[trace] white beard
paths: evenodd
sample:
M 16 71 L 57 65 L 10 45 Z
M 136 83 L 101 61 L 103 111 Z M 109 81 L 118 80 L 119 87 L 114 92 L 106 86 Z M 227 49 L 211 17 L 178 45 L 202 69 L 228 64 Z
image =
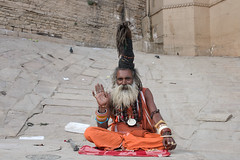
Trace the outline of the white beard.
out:
M 115 85 L 115 86 L 112 91 L 111 94 L 113 105 L 116 109 L 120 109 L 123 105 L 123 108 L 127 107 L 128 108 L 132 105 L 133 105 L 135 101 L 136 101 L 138 97 L 138 93 L 139 93 L 137 88 L 138 88 L 135 83 L 134 81 L 132 85 Z

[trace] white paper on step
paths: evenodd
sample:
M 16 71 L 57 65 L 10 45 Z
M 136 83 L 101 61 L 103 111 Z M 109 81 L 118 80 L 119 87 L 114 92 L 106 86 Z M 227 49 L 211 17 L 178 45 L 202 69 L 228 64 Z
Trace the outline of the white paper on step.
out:
M 19 137 L 19 140 L 44 140 L 44 136 L 30 136 L 28 137 Z
M 81 123 L 73 122 L 69 122 L 65 127 L 65 131 L 69 132 L 80 133 L 84 133 L 85 131 L 90 125 Z

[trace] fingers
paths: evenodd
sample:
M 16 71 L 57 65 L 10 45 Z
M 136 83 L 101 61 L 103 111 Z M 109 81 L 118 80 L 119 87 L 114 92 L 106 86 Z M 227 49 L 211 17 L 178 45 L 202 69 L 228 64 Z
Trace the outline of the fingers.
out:
M 100 91 L 99 92 L 100 88 L 99 90 L 99 84 L 97 84 L 96 86 L 95 84 L 95 89 L 97 95 Z
M 163 140 L 163 144 L 166 149 L 169 150 L 169 149 L 171 145 L 168 140 L 168 138 L 164 138 Z
M 171 150 L 175 149 L 177 144 L 175 142 L 173 138 L 164 138 L 163 140 L 163 144 L 167 150 Z
M 95 96 L 95 92 L 93 90 L 92 93 L 93 97 L 97 98 Z
M 177 144 L 175 142 L 174 146 L 173 144 L 171 150 L 174 150 L 176 148 Z
M 97 94 L 101 92 L 104 92 L 104 88 L 102 84 L 97 84 L 96 86 L 95 84 L 95 88 L 96 94 Z
M 177 144 L 175 142 L 171 141 L 172 142 L 168 142 L 168 149 L 171 150 L 175 149 Z
M 96 93 L 98 93 L 98 89 L 99 91 L 98 86 L 100 84 L 96 84 L 98 85 L 95 85 L 95 89 Z
M 104 92 L 104 88 L 102 84 L 100 86 L 100 92 Z

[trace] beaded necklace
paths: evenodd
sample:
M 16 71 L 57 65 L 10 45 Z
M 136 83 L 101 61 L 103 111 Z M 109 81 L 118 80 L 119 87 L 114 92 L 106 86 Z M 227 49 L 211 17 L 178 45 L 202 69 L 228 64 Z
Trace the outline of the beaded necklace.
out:
M 114 113 L 115 121 L 119 122 L 123 122 L 128 123 L 128 120 L 131 119 L 135 119 L 136 122 L 140 122 L 142 120 L 143 114 L 142 104 L 141 102 L 140 93 L 138 96 L 138 100 L 136 100 L 134 104 L 130 107 L 132 108 L 123 107 L 122 105 L 119 109 L 116 110 L 115 108 Z

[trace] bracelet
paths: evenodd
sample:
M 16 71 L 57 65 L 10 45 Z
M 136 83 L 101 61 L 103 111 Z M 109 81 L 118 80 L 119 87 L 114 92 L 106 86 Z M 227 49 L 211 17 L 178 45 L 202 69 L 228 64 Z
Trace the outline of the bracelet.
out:
M 94 119 L 100 124 L 102 124 L 108 121 L 108 117 L 105 121 L 102 122 L 97 120 L 97 118 Z
M 95 111 L 96 117 L 96 121 L 99 122 L 104 122 L 102 123 L 106 122 L 108 114 L 108 110 L 106 108 L 104 113 L 100 113 L 99 110 L 97 110 Z
M 152 112 L 150 117 L 151 117 L 152 120 L 154 114 L 157 113 L 159 113 L 159 109 L 156 110 Z
M 107 119 L 107 116 L 103 117 L 100 117 L 96 116 L 97 121 L 103 122 L 104 121 Z
M 166 126 L 162 126 L 159 128 L 157 128 L 157 133 L 161 135 L 162 135 L 161 132 L 163 129 L 168 128 L 168 126 L 164 125 Z
M 160 135 L 163 135 L 163 133 L 168 132 L 170 132 L 171 135 L 171 129 L 169 128 L 165 128 L 161 130 Z
M 157 126 L 161 123 L 166 124 L 166 122 L 162 120 L 161 120 L 155 124 L 154 127 L 157 128 L 159 127 Z
M 163 129 L 167 127 L 168 129 L 167 124 L 163 124 L 165 123 L 161 124 L 156 128 L 157 133 L 160 134 L 162 129 L 160 129 L 164 126 L 167 126 L 163 128 Z
M 96 116 L 100 117 L 104 117 L 108 115 L 108 110 L 106 108 L 104 113 L 100 113 L 99 110 L 96 110 L 95 112 Z
M 167 126 L 167 124 L 163 123 L 161 124 L 156 128 L 160 128 L 164 126 Z
M 167 138 L 171 138 L 173 136 L 171 135 L 165 135 L 160 137 Z
M 104 119 L 108 116 L 95 116 L 100 119 Z

